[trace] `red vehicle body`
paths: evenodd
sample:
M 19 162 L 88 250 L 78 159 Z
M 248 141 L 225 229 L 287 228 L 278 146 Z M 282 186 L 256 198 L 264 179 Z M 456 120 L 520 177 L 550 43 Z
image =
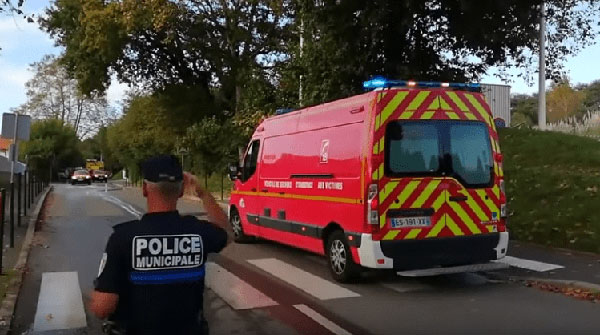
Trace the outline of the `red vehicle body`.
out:
M 242 242 L 257 236 L 328 256 L 332 276 L 338 281 L 348 281 L 356 276 L 360 268 L 415 269 L 431 267 L 482 263 L 504 257 L 507 249 L 506 213 L 502 166 L 497 134 L 489 107 L 481 93 L 460 91 L 444 88 L 403 88 L 384 89 L 268 118 L 257 127 L 244 156 L 231 196 L 229 212 L 237 241 Z

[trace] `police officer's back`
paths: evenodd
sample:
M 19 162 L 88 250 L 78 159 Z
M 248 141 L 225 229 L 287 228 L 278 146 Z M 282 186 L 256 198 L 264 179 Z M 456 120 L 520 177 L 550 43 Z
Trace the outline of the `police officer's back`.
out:
M 101 318 L 109 317 L 130 334 L 201 334 L 207 330 L 202 313 L 206 256 L 210 253 L 220 251 L 227 245 L 227 217 L 209 194 L 201 189 L 193 176 L 183 174 L 177 159 L 171 156 L 160 156 L 148 160 L 141 166 L 144 179 L 143 193 L 148 203 L 148 212 L 141 219 L 117 225 L 107 244 L 90 305 L 91 310 Z M 176 209 L 177 200 L 183 193 L 183 178 L 187 187 L 193 189 L 201 198 L 208 216 L 213 223 L 190 216 L 181 216 Z

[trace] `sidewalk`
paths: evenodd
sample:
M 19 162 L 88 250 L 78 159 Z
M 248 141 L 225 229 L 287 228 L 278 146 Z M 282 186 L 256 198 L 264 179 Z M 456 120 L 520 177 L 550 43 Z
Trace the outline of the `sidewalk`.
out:
M 14 210 L 14 247 L 10 247 L 10 217 L 9 213 L 10 207 L 10 194 L 6 192 L 5 216 L 3 225 L 4 229 L 4 233 L 2 247 L 2 274 L 0 274 L 0 294 L 2 301 L 0 308 L 0 334 L 5 333 L 10 323 L 16 300 L 21 283 L 23 274 L 27 271 L 26 265 L 27 253 L 28 249 L 31 244 L 36 221 L 41 214 L 41 199 L 47 195 L 48 187 L 34 197 L 32 203 L 28 203 L 23 199 L 21 205 L 20 225 L 19 226 L 18 207 L 18 203 L 15 195 Z M 27 215 L 23 215 L 24 208 Z

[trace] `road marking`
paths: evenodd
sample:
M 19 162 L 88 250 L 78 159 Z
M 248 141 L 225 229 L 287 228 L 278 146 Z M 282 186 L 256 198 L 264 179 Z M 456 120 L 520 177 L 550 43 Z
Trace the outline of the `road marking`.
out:
M 510 256 L 506 256 L 501 259 L 493 262 L 503 263 L 511 266 L 540 272 L 544 272 L 559 269 L 564 268 L 564 266 L 559 265 L 540 262 L 532 260 L 523 259 Z
M 42 280 L 34 322 L 34 331 L 41 331 L 80 328 L 86 327 L 86 317 L 77 272 L 45 272 L 42 276 Z
M 273 258 L 264 259 L 248 260 L 248 262 L 278 278 L 321 300 L 356 297 L 360 297 L 360 294 L 357 293 L 307 272 L 294 266 Z
M 238 277 L 217 264 L 210 262 L 206 264 L 206 285 L 233 308 L 237 310 L 242 309 L 247 309 L 258 308 L 277 305 L 277 303 L 273 300 Z
M 309 307 L 303 304 L 293 305 L 293 307 L 312 319 L 334 334 L 339 335 L 352 335 L 352 334 L 331 321 Z
M 141 218 L 142 214 L 141 212 L 140 212 L 132 206 L 113 196 L 108 195 L 104 195 L 104 199 L 118 206 L 138 218 Z

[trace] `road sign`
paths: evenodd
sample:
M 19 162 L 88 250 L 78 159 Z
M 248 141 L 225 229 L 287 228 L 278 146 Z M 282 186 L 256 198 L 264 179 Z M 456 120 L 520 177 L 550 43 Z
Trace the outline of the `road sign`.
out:
M 2 120 L 2 137 L 10 139 L 15 139 L 15 123 L 17 127 L 16 139 L 21 140 L 28 141 L 30 138 L 30 133 L 31 117 L 28 115 L 18 115 L 17 122 L 15 122 L 15 113 L 3 113 Z

